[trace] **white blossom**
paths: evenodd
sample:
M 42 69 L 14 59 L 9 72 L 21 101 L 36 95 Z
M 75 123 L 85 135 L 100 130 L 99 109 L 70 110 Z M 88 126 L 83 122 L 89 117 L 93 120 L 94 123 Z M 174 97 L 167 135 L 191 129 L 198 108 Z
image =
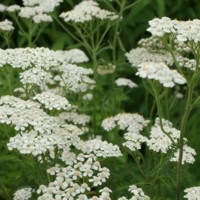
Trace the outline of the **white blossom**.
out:
M 181 85 L 186 83 L 186 79 L 174 69 L 174 70 L 169 69 L 169 68 L 166 64 L 162 63 L 158 63 L 146 62 L 147 63 L 143 63 L 137 67 L 138 71 L 136 74 L 142 78 L 144 78 L 156 80 L 165 87 L 174 87 L 176 83 Z
M 189 200 L 199 200 L 200 198 L 200 187 L 198 186 L 194 187 L 193 187 L 185 189 L 184 192 L 187 194 L 183 196 L 185 197 L 183 198 L 185 198 Z
M 0 4 L 0 12 L 4 12 L 6 10 L 7 6 L 3 5 L 5 4 Z
M 73 21 L 71 22 L 82 23 L 93 20 L 95 18 L 102 20 L 108 19 L 111 20 L 118 18 L 118 17 L 115 13 L 99 8 L 99 7 L 98 3 L 92 0 L 86 0 L 88 1 L 83 1 L 77 5 L 76 5 L 72 11 L 64 12 L 60 15 L 64 20 L 66 22 Z
M 7 19 L 3 20 L 5 21 L 0 21 L 0 31 L 2 31 L 9 32 L 14 30 L 14 27 L 12 22 Z
M 137 84 L 132 81 L 132 80 L 125 78 L 119 78 L 115 80 L 115 84 L 120 87 L 121 86 L 126 86 L 130 88 L 134 88 L 137 87 Z
M 17 12 L 20 11 L 21 7 L 19 5 L 15 4 L 8 6 L 6 10 L 11 13 L 13 12 Z
M 60 113 L 58 117 L 61 119 L 59 120 L 65 120 L 63 121 L 71 122 L 76 125 L 79 125 L 86 126 L 86 124 L 90 122 L 90 116 L 89 116 L 85 114 L 81 114 L 74 112 L 64 112 Z
M 177 144 L 179 140 L 180 136 L 180 131 L 173 127 L 171 122 L 167 121 L 169 120 L 162 119 L 163 128 L 166 133 L 165 134 L 161 128 L 161 127 L 159 118 L 156 118 L 154 126 L 151 129 L 150 133 L 150 137 L 146 142 L 148 147 L 152 150 L 158 152 L 166 153 L 170 150 L 174 148 L 174 144 Z M 189 163 L 194 163 L 195 159 L 194 156 L 196 155 L 196 151 L 192 148 L 190 147 L 186 144 L 184 144 L 183 149 L 183 153 L 182 164 Z M 171 158 L 170 157 L 170 161 L 178 162 L 179 158 L 179 149 L 177 149 L 173 154 Z M 183 137 L 184 143 L 187 143 L 187 139 Z M 170 137 L 167 135 L 168 133 L 170 136 Z
M 147 62 L 160 63 L 164 63 L 170 66 L 172 66 L 174 62 L 172 57 L 169 52 L 168 52 L 164 50 L 150 50 L 142 47 L 138 47 L 138 48 L 133 49 L 129 52 L 125 54 L 128 60 L 133 67 L 137 67 L 143 63 Z
M 90 199 L 84 194 L 88 191 L 91 191 L 92 187 L 100 185 L 106 181 L 110 174 L 108 169 L 104 167 L 102 168 L 100 164 L 96 159 L 96 158 L 93 154 L 83 155 L 85 154 L 80 154 L 74 157 L 74 154 L 72 154 L 72 158 L 70 163 L 66 167 L 62 167 L 58 165 L 47 170 L 48 173 L 55 176 L 55 180 L 47 186 L 41 185 L 37 191 L 38 194 L 40 194 L 38 200 L 41 200 L 47 197 L 55 198 L 59 193 L 60 197 L 73 200 L 74 199 Z M 109 191 L 105 189 L 101 189 L 101 195 Z M 81 179 L 87 180 L 85 182 L 77 181 Z
M 38 24 L 40 23 L 44 23 L 51 22 L 53 21 L 52 17 L 46 14 L 38 14 L 33 17 L 33 21 Z
M 47 91 L 48 92 L 42 92 L 41 94 L 37 94 L 37 95 L 33 97 L 33 100 L 37 100 L 38 101 L 45 106 L 45 108 L 49 109 L 50 110 L 56 109 L 57 110 L 65 110 L 68 108 L 66 107 L 71 107 L 71 106 L 66 98 L 59 95 L 57 95 Z
M 85 141 L 79 141 L 81 142 L 77 144 L 76 148 L 80 149 L 83 153 L 88 154 L 89 154 L 93 153 L 95 156 L 100 157 L 106 158 L 107 157 L 117 157 L 122 156 L 122 154 L 119 148 L 119 146 L 115 145 L 111 144 L 113 143 L 109 143 L 106 141 L 102 141 L 101 139 L 97 138 L 94 139 Z
M 13 197 L 14 195 L 13 200 L 29 200 L 32 196 L 32 194 L 34 191 L 35 190 L 30 187 L 25 187 L 23 188 L 22 188 L 16 191 L 13 195 Z

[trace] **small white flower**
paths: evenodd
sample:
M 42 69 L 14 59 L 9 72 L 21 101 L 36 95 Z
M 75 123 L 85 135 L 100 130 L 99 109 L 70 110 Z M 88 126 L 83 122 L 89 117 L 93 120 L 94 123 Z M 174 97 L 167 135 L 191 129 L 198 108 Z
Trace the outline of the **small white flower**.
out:
M 64 12 L 60 15 L 64 20 L 66 22 L 70 22 L 70 21 L 78 23 L 83 23 L 89 21 L 90 21 L 95 18 L 102 20 L 108 19 L 109 20 L 113 20 L 119 17 L 114 13 L 106 10 L 100 9 L 98 3 L 92 0 L 88 0 L 86 1 L 82 1 L 80 4 L 76 5 L 72 11 Z
M 0 31 L 2 31 L 9 32 L 14 30 L 14 27 L 12 22 L 6 19 L 5 20 L 0 22 Z
M 29 200 L 32 196 L 32 194 L 34 191 L 35 190 L 30 187 L 26 187 L 21 189 L 20 189 L 15 192 L 14 195 L 13 200 Z
M 185 189 L 184 192 L 187 194 L 183 197 L 189 200 L 199 200 L 200 198 L 200 187 L 198 186 L 194 187 L 193 187 Z
M 132 81 L 132 80 L 125 78 L 117 78 L 119 79 L 115 80 L 116 85 L 120 87 L 121 86 L 126 86 L 130 88 L 134 88 L 137 87 L 137 84 Z

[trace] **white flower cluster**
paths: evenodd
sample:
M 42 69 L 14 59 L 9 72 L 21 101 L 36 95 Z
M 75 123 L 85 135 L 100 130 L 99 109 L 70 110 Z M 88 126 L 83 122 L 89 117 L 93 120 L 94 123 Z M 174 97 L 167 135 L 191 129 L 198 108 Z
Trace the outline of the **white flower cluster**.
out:
M 192 148 L 187 145 L 184 145 L 183 148 L 183 153 L 182 164 L 189 163 L 189 164 L 193 164 L 195 161 L 195 160 L 194 156 L 196 155 L 196 151 Z M 174 154 L 172 158 L 171 157 L 170 161 L 177 162 L 178 162 L 179 158 L 179 148 Z
M 98 19 L 103 20 L 107 19 L 109 20 L 113 20 L 119 17 L 114 13 L 100 8 L 97 2 L 96 2 L 92 0 L 86 0 L 88 1 L 83 1 L 74 7 L 75 8 L 71 11 L 61 13 L 60 17 L 62 17 L 66 23 L 71 21 L 74 22 L 82 23 L 90 21 L 94 19 Z
M 76 49 L 67 51 L 54 51 L 44 47 L 32 48 L 27 47 L 27 48 L 4 49 L 0 49 L 1 60 L 0 61 L 0 67 L 2 67 L 5 65 L 9 65 L 13 67 L 14 68 L 20 68 L 25 69 L 31 67 L 41 68 L 42 67 L 47 70 L 51 67 L 59 66 L 60 65 L 64 63 L 77 63 L 84 62 L 88 61 L 88 58 L 85 53 L 80 50 Z
M 15 130 L 25 131 L 27 128 L 32 127 L 32 129 L 40 133 L 46 133 L 44 132 L 51 133 L 55 128 L 59 127 L 60 122 L 58 118 L 47 115 L 43 110 L 39 108 L 40 106 L 38 103 L 30 101 L 31 100 L 25 101 L 21 99 L 20 99 L 13 96 L 4 96 L 0 98 L 0 122 L 14 126 Z
M 173 144 L 169 137 L 162 131 L 160 126 L 160 122 L 159 118 L 156 118 L 154 126 L 152 126 L 150 133 L 150 138 L 147 142 L 147 145 L 149 148 L 150 149 L 157 152 L 167 153 L 168 150 L 171 149 Z M 166 131 L 164 132 L 170 133 L 171 138 L 173 139 L 176 144 L 180 136 L 180 131 L 172 127 L 172 123 L 166 120 L 162 119 L 163 129 Z
M 119 87 L 122 86 L 126 86 L 130 88 L 134 88 L 137 87 L 137 84 L 132 81 L 132 80 L 125 78 L 117 78 L 119 79 L 115 80 L 115 84 Z
M 25 71 L 20 73 L 20 82 L 24 85 L 28 86 L 32 85 L 36 85 L 37 86 L 43 90 L 47 90 L 47 85 L 52 83 L 52 78 L 53 78 L 50 72 L 48 71 L 46 71 L 38 67 L 39 68 L 33 68 L 26 70 Z
M 138 150 L 141 149 L 141 144 L 145 142 L 147 142 L 148 139 L 144 136 L 143 136 L 140 134 L 133 132 L 128 132 L 124 134 L 124 139 L 127 141 L 123 143 L 123 147 L 124 146 L 131 150 L 132 151 L 134 151 L 138 149 Z
M 116 115 L 117 116 L 107 118 L 103 120 L 102 124 L 102 128 L 107 131 L 111 131 L 113 129 L 117 127 L 119 127 L 120 130 L 126 130 L 129 132 L 133 132 L 138 133 L 147 125 L 149 121 L 144 119 L 143 116 L 140 115 L 136 113 L 132 114 L 133 113 L 120 113 Z
M 119 127 L 120 130 L 125 130 L 127 131 L 124 136 L 125 140 L 127 141 L 122 144 L 131 150 L 134 151 L 137 149 L 141 149 L 141 144 L 147 140 L 148 139 L 140 134 L 140 133 L 143 129 L 148 123 L 148 120 L 145 120 L 142 116 L 138 114 L 124 113 L 120 113 L 113 117 L 107 118 L 103 120 L 102 125 L 103 129 L 104 129 L 107 131 L 109 131 L 117 127 Z
M 200 200 L 200 187 L 198 186 L 194 187 L 193 187 L 185 189 L 184 192 L 188 193 L 183 197 L 189 200 Z
M 0 31 L 5 32 L 9 32 L 14 30 L 14 27 L 12 22 L 6 19 L 4 21 L 0 21 Z
M 138 45 L 143 48 L 151 50 L 155 49 L 153 50 L 160 50 L 162 49 L 163 51 L 164 47 L 161 41 L 158 37 L 150 36 L 152 37 L 144 38 L 143 38 L 138 41 Z
M 169 68 L 166 64 L 162 63 L 159 63 L 148 62 L 140 64 L 137 68 L 138 70 L 139 71 L 135 74 L 142 78 L 152 79 L 157 81 L 165 87 L 169 87 L 171 88 L 175 86 L 175 84 L 179 84 L 182 85 L 186 83 L 186 79 L 174 69 L 174 70 L 169 69 Z
M 58 115 L 60 116 L 58 116 L 60 120 L 64 121 L 71 122 L 76 125 L 79 125 L 84 126 L 88 123 L 90 122 L 90 116 L 89 116 L 85 114 L 80 114 L 76 112 L 63 112 Z
M 67 89 L 72 92 L 83 92 L 89 89 L 93 89 L 95 83 L 89 76 L 93 74 L 93 71 L 90 69 L 86 69 L 73 64 L 68 63 L 74 63 L 85 62 L 89 60 L 85 53 L 78 49 L 71 50 L 67 51 L 54 51 L 47 48 L 18 48 L 16 49 L 0 49 L 0 54 L 2 55 L 2 59 L 0 61 L 0 67 L 5 67 L 3 66 L 8 65 L 14 68 L 20 68 L 26 71 L 20 72 L 20 79 L 21 83 L 27 87 L 31 85 L 35 85 L 39 87 L 43 91 L 48 89 L 48 85 L 52 85 L 57 83 L 57 80 L 62 88 L 63 86 L 65 90 Z
M 38 102 L 45 106 L 46 109 L 53 110 L 53 109 L 60 110 L 65 110 L 69 107 L 71 107 L 71 106 L 66 98 L 59 95 L 54 94 L 48 91 L 35 95 L 37 96 L 32 97 L 34 98 L 32 99 L 35 100 L 40 101 Z
M 12 13 L 13 12 L 18 12 L 18 15 L 23 18 L 31 19 L 36 23 L 48 23 L 53 21 L 52 17 L 49 15 L 48 14 L 54 11 L 55 7 L 59 6 L 63 1 L 64 0 L 42 0 L 38 1 L 34 0 L 24 0 L 23 3 L 23 5 L 25 6 L 21 7 L 18 5 L 11 5 L 7 7 L 7 11 Z
M 166 34 L 170 34 L 170 33 L 174 34 L 175 38 L 178 42 L 189 42 L 187 41 L 198 43 L 196 42 L 200 42 L 200 35 L 199 37 L 200 29 L 200 20 L 198 19 L 197 19 L 186 21 L 171 20 L 171 19 L 167 17 L 163 17 L 160 19 L 156 18 L 150 21 L 149 22 L 150 27 L 147 30 L 154 36 L 162 37 L 163 36 Z
M 33 17 L 33 21 L 38 24 L 44 22 L 46 23 L 51 22 L 53 21 L 52 17 L 46 14 L 38 14 Z
M 151 129 L 150 134 L 150 138 L 146 141 L 147 145 L 149 148 L 150 149 L 157 152 L 167 153 L 169 150 L 173 148 L 173 143 L 177 144 L 180 137 L 180 131 L 174 128 L 173 129 L 172 123 L 166 120 L 162 119 L 163 128 L 166 133 L 168 133 L 173 140 L 173 142 L 172 143 L 171 139 L 161 130 L 160 124 L 160 120 L 157 118 L 156 118 L 154 126 Z M 182 164 L 189 163 L 194 163 L 195 160 L 194 157 L 196 154 L 195 150 L 185 144 L 183 149 L 183 153 Z M 173 161 L 178 162 L 179 156 L 179 148 L 170 159 L 170 161 Z M 185 143 L 188 141 L 186 140 L 188 139 L 184 138 Z
M 78 199 L 88 199 L 85 193 L 92 191 L 93 187 L 101 186 L 108 178 L 110 174 L 109 170 L 104 167 L 102 168 L 100 164 L 96 159 L 96 157 L 92 154 L 86 155 L 80 154 L 74 158 L 69 162 L 67 167 L 62 167 L 58 166 L 58 165 L 47 170 L 48 173 L 55 176 L 55 180 L 47 186 L 41 185 L 37 191 L 38 194 L 41 194 L 37 200 L 50 199 L 71 199 L 69 200 Z M 105 189 L 101 190 L 102 196 L 104 191 L 106 193 Z M 79 180 L 84 180 L 82 181 Z M 90 198 L 93 199 L 95 198 Z
M 161 63 L 165 63 L 170 66 L 172 66 L 174 62 L 170 54 L 167 52 L 163 50 L 151 50 L 141 47 L 142 48 L 137 48 L 133 49 L 128 53 L 125 54 L 128 60 L 133 67 L 138 67 L 138 65 L 139 65 L 146 62 Z
M 5 4 L 0 4 L 0 12 L 4 12 L 6 10 L 7 6 L 3 5 Z
M 90 78 L 89 76 L 93 74 L 93 70 L 92 69 L 88 69 L 81 67 L 79 67 L 73 64 L 65 64 L 67 65 L 62 65 L 58 67 L 58 70 L 59 74 L 55 76 L 54 80 L 59 82 L 59 85 L 62 87 L 66 87 L 69 91 L 77 93 L 78 92 L 84 92 L 88 90 L 89 89 L 93 89 L 95 86 L 95 81 Z
M 80 143 L 76 147 L 82 151 L 82 152 L 86 154 L 91 154 L 92 152 L 95 156 L 100 157 L 106 158 L 109 157 L 117 157 L 122 156 L 122 154 L 119 148 L 119 146 L 115 145 L 111 144 L 113 143 L 108 143 L 107 141 L 103 141 L 99 138 L 95 138 L 95 139 L 84 141 L 80 141 Z
M 83 95 L 82 99 L 86 101 L 91 101 L 93 98 L 93 94 L 91 93 L 85 93 L 87 94 Z
M 32 193 L 35 192 L 34 189 L 33 189 L 30 187 L 26 187 L 21 189 L 20 189 L 16 191 L 13 195 L 14 195 L 13 200 L 28 200 L 32 197 Z
M 147 62 L 160 63 L 164 63 L 169 66 L 173 66 L 174 64 L 174 60 L 169 52 L 166 51 L 160 41 L 159 38 L 152 37 L 144 39 L 143 39 L 138 42 L 141 47 L 133 49 L 129 52 L 125 54 L 128 60 L 133 67 L 137 67 L 141 64 Z M 175 46 L 176 52 L 174 52 L 174 55 L 180 67 L 185 67 L 191 70 L 194 70 L 196 65 L 196 60 L 194 59 L 188 59 L 188 58 L 181 55 L 181 53 L 188 52 L 192 51 L 191 50 L 186 44 L 175 41 Z
M 144 191 L 140 188 L 139 188 L 135 185 L 131 185 L 130 187 L 129 185 L 129 190 L 127 190 L 131 193 L 132 193 L 133 196 L 129 199 L 125 197 L 121 197 L 117 199 L 119 200 L 150 200 L 150 197 L 146 195 L 145 195 Z
M 35 131 L 25 132 L 20 133 L 15 136 L 10 138 L 8 143 L 7 145 L 9 150 L 17 149 L 21 154 L 31 154 L 34 156 L 44 155 L 48 152 L 50 158 L 55 158 L 55 150 L 64 151 L 69 151 L 71 145 L 77 145 L 80 141 L 79 135 L 82 134 L 82 131 L 76 127 L 71 125 L 64 125 L 54 130 L 56 131 L 50 134 L 47 133 L 39 134 Z

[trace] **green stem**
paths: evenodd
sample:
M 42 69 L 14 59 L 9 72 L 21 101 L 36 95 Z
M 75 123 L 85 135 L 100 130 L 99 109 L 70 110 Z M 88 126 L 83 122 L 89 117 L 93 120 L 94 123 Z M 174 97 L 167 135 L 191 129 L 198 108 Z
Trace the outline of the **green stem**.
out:
M 96 94 L 96 88 L 97 86 L 93 89 L 93 134 L 97 133 L 96 132 L 96 99 L 97 101 Z M 97 70 L 96 68 L 97 58 L 96 52 L 94 49 L 93 51 L 92 57 L 93 67 L 94 75 L 94 79 L 97 85 Z
M 176 144 L 170 134 L 171 134 L 170 132 L 166 132 L 164 129 L 164 127 L 162 121 L 163 117 L 161 105 L 159 95 L 157 92 L 157 91 L 154 85 L 150 82 L 151 86 L 153 90 L 156 101 L 157 109 L 158 109 L 158 113 L 160 125 L 160 127 L 163 133 L 168 136 L 172 143 L 172 144 L 176 145 Z
M 184 136 L 186 129 L 187 123 L 190 113 L 192 109 L 191 105 L 192 103 L 192 97 L 194 86 L 188 85 L 188 91 L 186 105 L 183 117 L 182 116 L 180 131 L 180 141 L 179 146 L 180 144 L 179 156 L 177 170 L 177 200 L 180 200 L 181 198 L 181 190 L 182 172 L 182 164 L 183 152 L 184 140 Z

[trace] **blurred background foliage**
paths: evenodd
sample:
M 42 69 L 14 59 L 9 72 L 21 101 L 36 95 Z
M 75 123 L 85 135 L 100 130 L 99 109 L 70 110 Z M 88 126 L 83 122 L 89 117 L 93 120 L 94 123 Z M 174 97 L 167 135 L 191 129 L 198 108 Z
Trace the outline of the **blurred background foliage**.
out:
M 121 25 L 121 36 L 123 44 L 127 52 L 128 51 L 137 46 L 137 41 L 142 38 L 150 36 L 151 35 L 145 31 L 148 26 L 148 21 L 155 17 L 159 17 L 166 16 L 180 20 L 188 20 L 197 18 L 198 20 L 200 17 L 200 0 L 138 0 L 134 6 L 125 12 Z M 0 125 L 0 174 L 0 200 L 10 200 L 14 191 L 21 186 L 34 180 L 34 175 L 31 171 L 31 165 L 30 168 L 30 172 L 24 173 L 24 164 L 21 160 L 21 155 L 16 152 L 7 152 L 6 142 L 8 139 L 8 134 L 13 132 L 10 128 Z M 61 27 L 55 23 L 50 23 L 37 42 L 37 46 L 41 46 L 48 47 L 52 49 L 66 49 L 75 47 L 79 47 L 79 45 L 63 31 Z M 150 112 L 153 102 L 152 98 L 147 95 L 145 97 L 145 89 L 139 87 L 139 88 L 129 93 L 129 100 L 124 102 L 123 107 L 126 112 L 138 112 L 148 118 L 148 109 Z M 197 155 L 200 155 L 200 149 L 199 145 L 200 137 L 200 129 L 199 124 L 200 114 L 199 110 L 194 110 L 189 121 L 188 130 L 188 139 L 193 148 L 197 151 Z M 191 187 L 196 185 L 200 185 L 200 175 L 199 173 L 200 159 L 198 159 L 193 165 L 186 167 L 184 175 Z M 135 173 L 134 166 L 130 162 L 125 166 L 121 166 L 119 162 L 119 170 L 111 177 L 114 181 L 113 187 L 119 186 L 123 189 L 124 185 L 120 185 L 119 181 L 123 182 L 124 177 L 129 178 L 130 174 Z M 61 7 L 56 9 L 57 15 L 63 11 L 70 10 L 81 0 L 64 0 Z M 22 37 L 15 31 L 12 38 L 12 47 L 18 47 L 23 46 L 24 42 Z M 125 75 L 125 77 L 130 78 L 134 76 L 133 70 L 126 64 L 117 71 Z M 8 89 L 4 82 L 4 79 L 0 73 L 0 95 L 7 94 Z M 21 5 L 23 3 L 18 0 L 1 0 L 0 3 L 6 5 L 17 4 Z M 180 100 L 177 104 L 176 108 L 178 113 L 179 113 L 182 106 L 178 106 L 184 101 Z M 122 181 L 119 178 L 115 180 L 115 176 L 121 173 L 124 173 Z M 0 21 L 7 17 L 5 13 L 0 13 Z M 104 161 L 106 165 L 112 166 L 114 161 L 110 160 L 109 162 Z M 0 44 L 1 48 L 4 48 L 4 41 L 0 40 Z M 139 82 L 140 80 L 136 78 L 135 82 Z M 133 169 L 132 171 L 126 170 L 129 169 Z M 131 2 L 133 0 L 126 0 Z M 106 6 L 103 3 L 102 6 Z

